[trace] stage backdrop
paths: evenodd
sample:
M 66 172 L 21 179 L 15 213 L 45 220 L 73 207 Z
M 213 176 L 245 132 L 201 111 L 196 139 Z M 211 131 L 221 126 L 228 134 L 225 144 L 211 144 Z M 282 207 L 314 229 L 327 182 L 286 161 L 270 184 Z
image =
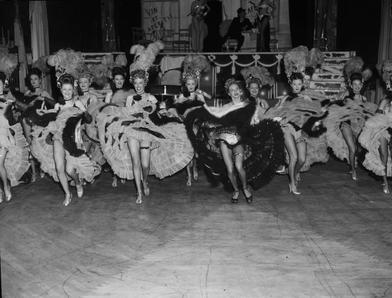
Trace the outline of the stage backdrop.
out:
M 143 28 L 145 32 L 154 36 L 159 35 L 162 29 L 178 31 L 178 29 L 187 29 L 191 23 L 191 16 L 189 15 L 191 6 L 193 0 L 144 0 L 142 3 L 142 12 Z M 223 18 L 232 19 L 237 15 L 236 10 L 242 5 L 241 0 L 226 0 L 222 2 L 223 6 Z
M 142 26 L 148 37 L 148 39 L 155 40 L 161 39 L 163 34 L 164 30 L 172 30 L 177 33 L 180 28 L 180 4 L 179 0 L 143 0 L 142 3 Z
M 142 27 L 147 34 L 149 39 L 155 40 L 160 39 L 164 30 L 172 30 L 177 33 L 179 29 L 188 29 L 191 23 L 190 8 L 193 0 L 146 0 L 142 2 Z M 291 44 L 289 18 L 288 0 L 271 0 L 275 8 L 273 14 L 271 21 L 271 38 L 276 40 L 279 48 L 290 48 Z M 246 9 L 248 18 L 253 22 L 256 15 L 256 7 L 262 0 L 223 0 L 222 3 L 222 20 L 231 20 L 237 16 L 237 9 L 241 7 Z
M 289 11 L 289 7 L 288 0 L 271 0 L 272 5 L 273 3 L 274 8 L 270 23 L 271 31 L 271 39 L 276 39 L 277 44 L 277 48 L 285 49 L 286 48 L 291 48 L 291 43 Z M 247 10 L 247 16 L 251 21 L 253 23 L 256 17 L 256 8 L 262 0 L 241 0 L 242 7 Z

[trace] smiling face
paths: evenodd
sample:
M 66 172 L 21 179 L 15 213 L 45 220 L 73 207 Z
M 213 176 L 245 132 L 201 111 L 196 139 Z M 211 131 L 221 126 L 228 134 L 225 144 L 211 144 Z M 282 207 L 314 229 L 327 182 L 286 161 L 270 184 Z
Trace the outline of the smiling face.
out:
M 72 99 L 73 95 L 74 86 L 72 84 L 66 83 L 62 85 L 60 90 L 63 97 L 65 101 Z
M 359 94 L 362 89 L 363 85 L 363 84 L 362 80 L 354 80 L 353 82 L 352 80 L 351 86 L 354 93 L 355 94 Z
M 303 85 L 303 81 L 299 79 L 296 79 L 292 81 L 291 84 L 290 83 L 293 93 L 297 94 L 301 92 L 302 90 Z
M 258 97 L 260 91 L 259 86 L 257 83 L 250 83 L 249 86 L 249 91 L 251 96 L 255 98 Z
M 241 100 L 241 96 L 243 95 L 243 92 L 239 86 L 235 83 L 234 83 L 230 85 L 229 88 L 228 92 L 232 100 Z
M 40 88 L 42 79 L 38 76 L 39 75 L 33 74 L 31 75 L 30 76 L 30 83 L 33 89 L 35 89 Z
M 144 93 L 145 84 L 145 80 L 141 78 L 135 78 L 133 81 L 134 88 L 137 94 L 141 94 Z
M 185 84 L 189 92 L 194 92 L 196 89 L 197 84 L 196 80 L 192 78 L 189 78 L 186 80 L 186 84 Z
M 114 82 L 116 89 L 121 89 L 123 87 L 125 80 L 125 78 L 120 74 L 116 74 L 114 78 Z
M 79 86 L 82 92 L 84 93 L 89 91 L 90 83 L 90 79 L 85 77 L 81 77 L 83 78 L 80 78 L 78 82 L 79 82 Z

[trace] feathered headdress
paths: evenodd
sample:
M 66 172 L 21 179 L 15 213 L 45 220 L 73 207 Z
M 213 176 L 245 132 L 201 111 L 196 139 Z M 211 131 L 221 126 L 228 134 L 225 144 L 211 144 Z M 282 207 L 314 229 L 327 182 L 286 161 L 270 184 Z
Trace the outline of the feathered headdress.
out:
M 76 78 L 79 72 L 83 71 L 83 58 L 81 52 L 77 52 L 71 49 L 62 49 L 52 55 L 48 57 L 48 64 L 56 68 L 56 77 L 59 78 L 62 74 L 66 73 L 71 75 Z
M 209 68 L 210 65 L 206 57 L 202 55 L 189 55 L 184 59 L 183 64 L 183 73 L 182 77 L 185 82 L 188 78 L 193 78 L 197 80 L 199 80 L 201 73 Z
M 43 75 L 47 74 L 50 72 L 50 68 L 47 62 L 48 62 L 48 60 L 49 56 L 41 56 L 32 64 L 32 68 L 36 68 L 40 70 L 41 71 Z
M 289 51 L 285 54 L 284 59 L 285 71 L 288 78 L 290 78 L 291 74 L 295 72 L 305 73 L 304 72 L 307 65 L 307 64 L 309 53 L 307 47 L 303 46 L 299 46 Z
M 362 58 L 358 56 L 354 56 L 356 57 L 353 57 L 346 62 L 343 69 L 343 72 L 347 80 L 349 80 L 351 75 L 354 73 L 362 73 L 363 65 L 364 67 L 364 62 Z
M 16 54 L 9 54 L 4 52 L 0 52 L 0 72 L 2 72 L 7 76 L 5 77 L 9 78 L 13 71 L 16 69 L 18 62 Z
M 274 79 L 266 68 L 257 66 L 250 66 L 252 67 L 245 68 L 241 70 L 241 74 L 244 78 L 247 85 L 248 85 L 251 80 L 254 79 L 258 79 L 260 82 L 260 86 L 264 86 L 267 85 L 271 86 L 275 83 Z
M 314 69 L 319 68 L 324 61 L 324 56 L 320 49 L 316 48 L 312 48 L 309 53 L 309 55 L 307 61 L 306 66 L 312 67 Z
M 134 62 L 130 65 L 129 72 L 131 73 L 136 70 L 144 70 L 145 74 L 148 79 L 148 69 L 152 66 L 155 59 L 159 52 L 164 48 L 164 44 L 160 41 L 156 41 L 149 44 L 146 49 L 143 45 L 135 45 L 130 48 L 130 53 L 135 55 L 134 58 Z
M 382 76 L 383 80 L 387 86 L 387 89 L 390 90 L 392 86 L 391 87 L 392 73 L 392 60 L 386 60 L 383 62 L 382 69 Z
M 347 83 L 350 83 L 350 78 L 352 74 L 357 73 L 361 75 L 362 76 L 362 80 L 365 81 L 369 80 L 373 74 L 372 70 L 369 68 L 364 68 L 364 62 L 362 58 L 358 56 L 355 56 L 348 60 L 344 66 L 343 71 L 345 78 Z
M 117 55 L 115 59 L 112 54 L 107 54 L 102 57 L 101 63 L 95 64 L 88 64 L 88 71 L 91 73 L 94 83 L 101 87 L 105 86 L 109 78 L 113 78 L 112 70 L 117 67 L 125 67 L 127 64 L 127 60 L 125 54 L 121 54 Z
M 295 72 L 303 73 L 301 74 L 305 75 L 307 69 L 312 74 L 316 68 L 319 68 L 324 61 L 324 56 L 322 52 L 317 48 L 313 48 L 309 51 L 306 46 L 299 46 L 287 52 L 284 58 L 285 68 L 287 77 L 290 78 L 291 74 Z

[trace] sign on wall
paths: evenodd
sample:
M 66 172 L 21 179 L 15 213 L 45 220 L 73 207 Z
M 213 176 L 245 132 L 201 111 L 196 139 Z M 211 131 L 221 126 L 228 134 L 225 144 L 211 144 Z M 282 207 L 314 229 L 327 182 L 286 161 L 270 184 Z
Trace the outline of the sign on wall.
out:
M 179 0 L 146 0 L 142 2 L 142 16 L 143 28 L 149 39 L 153 40 L 157 40 L 162 38 L 165 30 L 172 30 L 177 33 L 179 29 Z

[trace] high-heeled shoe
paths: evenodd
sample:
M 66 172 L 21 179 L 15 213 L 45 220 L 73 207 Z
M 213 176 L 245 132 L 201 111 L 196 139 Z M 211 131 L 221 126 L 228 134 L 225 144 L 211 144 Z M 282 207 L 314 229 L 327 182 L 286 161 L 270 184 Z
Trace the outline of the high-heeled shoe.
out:
M 293 185 L 289 184 L 289 193 L 291 193 L 295 195 L 299 195 L 301 194 L 296 188 L 296 186 L 291 186 Z
M 188 187 L 192 186 L 192 178 L 189 176 L 188 175 L 186 184 Z
M 237 190 L 233 192 L 231 200 L 231 203 L 235 204 L 239 202 L 239 191 Z
M 198 181 L 199 175 L 198 176 L 198 172 L 199 171 L 195 170 L 193 172 L 193 179 L 196 181 Z
M 274 172 L 276 172 L 276 174 L 282 175 L 287 174 L 287 171 L 285 166 L 282 166 Z
M 120 179 L 120 182 L 123 184 L 127 183 L 126 182 L 126 180 L 124 179 Z
M 77 197 L 80 198 L 82 197 L 84 192 L 82 184 L 77 184 L 76 187 L 77 193 Z
M 250 191 L 248 187 L 246 189 L 245 187 L 243 191 L 244 191 L 245 198 L 247 203 L 250 204 L 253 202 L 253 195 Z M 248 191 L 248 196 L 247 194 Z
M 143 182 L 143 191 L 145 196 L 149 196 L 150 193 L 150 189 L 148 185 L 148 182 Z
M 142 204 L 142 194 L 137 194 L 136 204 Z
M 356 171 L 351 171 L 350 174 L 351 172 L 351 177 L 353 181 L 357 181 L 358 179 Z
M 115 188 L 117 187 L 117 179 L 115 176 L 112 181 L 112 187 Z
M 385 194 L 389 194 L 390 192 L 388 184 L 383 183 L 382 185 L 383 187 L 383 193 Z
M 67 206 L 71 203 L 72 199 L 72 195 L 70 192 L 68 195 L 67 193 L 63 202 L 63 205 L 66 206 Z
M 12 198 L 12 194 L 10 190 L 11 189 L 4 189 L 5 201 L 9 202 Z

